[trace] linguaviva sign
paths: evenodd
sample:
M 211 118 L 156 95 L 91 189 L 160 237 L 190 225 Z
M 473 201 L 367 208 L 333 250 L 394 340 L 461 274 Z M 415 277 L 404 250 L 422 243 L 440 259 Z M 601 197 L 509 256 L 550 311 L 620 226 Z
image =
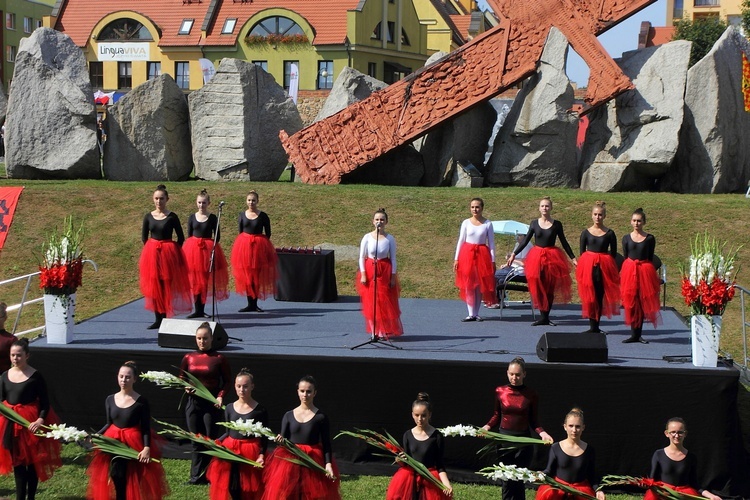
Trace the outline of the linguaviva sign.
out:
M 149 43 L 137 42 L 121 42 L 107 43 L 103 42 L 98 44 L 97 51 L 97 61 L 148 61 L 150 56 Z

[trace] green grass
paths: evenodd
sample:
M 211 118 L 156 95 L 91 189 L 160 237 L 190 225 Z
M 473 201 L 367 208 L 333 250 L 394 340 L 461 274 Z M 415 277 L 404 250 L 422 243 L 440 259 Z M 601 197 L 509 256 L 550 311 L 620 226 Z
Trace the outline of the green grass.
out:
M 632 209 L 643 206 L 648 216 L 646 229 L 657 237 L 657 252 L 668 268 L 668 305 L 687 315 L 679 290 L 679 265 L 687 259 L 694 235 L 705 230 L 734 244 L 746 244 L 739 252 L 739 264 L 750 261 L 748 202 L 742 195 L 679 195 L 659 193 L 593 193 L 576 190 L 516 188 L 488 189 L 417 188 L 377 186 L 310 186 L 298 183 L 227 183 L 194 181 L 167 184 L 170 192 L 169 208 L 178 214 L 184 224 L 194 208 L 195 195 L 203 188 L 207 188 L 215 205 L 225 199 L 223 246 L 228 253 L 235 236 L 237 212 L 244 209 L 245 194 L 252 188 L 260 192 L 260 206 L 271 218 L 275 246 L 311 246 L 325 243 L 357 246 L 363 234 L 371 229 L 372 213 L 381 206 L 389 210 L 389 230 L 397 238 L 399 269 L 403 297 L 458 299 L 453 283 L 452 262 L 460 222 L 468 216 L 468 200 L 476 195 L 485 199 L 485 215 L 491 219 L 514 219 L 527 222 L 536 216 L 539 197 L 550 194 L 555 204 L 553 214 L 565 224 L 566 234 L 577 254 L 579 232 L 590 225 L 591 205 L 601 198 L 607 202 L 608 214 L 606 222 L 620 237 L 630 230 L 629 220 Z M 4 249 L 0 252 L 0 276 L 6 278 L 36 271 L 38 263 L 36 255 L 46 234 L 70 214 L 86 225 L 85 249 L 87 257 L 97 262 L 100 271 L 85 267 L 83 286 L 78 290 L 76 319 L 80 321 L 139 298 L 137 263 L 141 248 L 140 233 L 143 214 L 152 209 L 151 196 L 156 183 L 92 181 L 21 181 L 9 179 L 3 185 L 25 185 Z M 78 498 L 86 484 L 82 466 L 73 462 L 44 486 L 39 498 Z M 741 360 L 742 350 L 739 300 L 731 302 L 724 317 L 721 348 Z M 341 486 L 347 498 L 382 498 L 388 478 L 360 476 L 345 478 Z M 187 461 L 167 461 L 167 465 L 174 498 L 206 498 L 205 489 L 181 486 L 187 476 Z M 336 266 L 339 294 L 354 295 L 355 261 L 339 261 Z M 498 487 L 456 485 L 458 498 L 498 498 Z M 750 394 L 743 386 L 739 398 L 746 448 L 750 449 Z M 25 312 L 21 326 L 35 326 L 43 323 L 41 306 Z M 19 302 L 20 288 L 9 287 L 0 291 L 0 297 L 10 303 Z M 499 237 L 496 252 L 501 255 L 513 248 L 511 237 Z M 738 282 L 750 288 L 750 272 L 746 266 L 739 270 Z M 12 479 L 0 479 L 0 496 L 11 493 Z M 65 451 L 69 460 L 76 453 Z

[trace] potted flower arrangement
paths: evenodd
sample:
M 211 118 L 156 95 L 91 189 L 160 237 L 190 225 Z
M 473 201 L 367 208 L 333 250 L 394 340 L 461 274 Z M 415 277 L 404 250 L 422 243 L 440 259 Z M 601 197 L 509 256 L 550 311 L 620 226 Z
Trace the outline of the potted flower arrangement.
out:
M 45 319 L 45 326 L 48 343 L 54 344 L 71 343 L 73 334 L 72 330 L 75 301 L 75 292 L 82 283 L 83 253 L 82 245 L 83 237 L 83 227 L 74 228 L 72 216 L 65 218 L 61 234 L 53 232 L 42 245 L 42 257 L 40 267 L 40 286 L 44 291 Z
M 722 318 L 727 305 L 733 297 L 736 272 L 734 265 L 738 249 L 726 249 L 726 243 L 720 243 L 714 238 L 705 233 L 698 234 L 691 248 L 691 254 L 687 269 L 683 269 L 681 292 L 686 303 L 691 309 L 692 356 L 694 366 L 716 366 L 717 361 Z

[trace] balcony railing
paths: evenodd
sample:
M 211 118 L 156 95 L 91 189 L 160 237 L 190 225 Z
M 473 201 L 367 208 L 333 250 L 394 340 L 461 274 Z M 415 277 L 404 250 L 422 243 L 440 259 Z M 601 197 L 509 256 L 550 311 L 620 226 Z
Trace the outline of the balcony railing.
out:
M 720 0 L 694 0 L 694 7 L 719 7 L 720 5 Z

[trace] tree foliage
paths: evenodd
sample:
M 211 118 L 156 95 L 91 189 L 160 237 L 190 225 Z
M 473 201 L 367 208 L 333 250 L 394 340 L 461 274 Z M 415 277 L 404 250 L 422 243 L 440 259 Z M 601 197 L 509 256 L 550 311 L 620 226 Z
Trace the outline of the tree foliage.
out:
M 691 67 L 708 53 L 715 43 L 721 36 L 727 28 L 726 22 L 717 17 L 709 17 L 692 20 L 683 18 L 675 23 L 675 30 L 672 40 L 687 40 L 692 42 L 690 61 Z M 750 0 L 744 0 L 745 3 L 750 2 Z
M 744 33 L 746 37 L 750 37 L 750 0 L 743 0 L 741 7 L 741 19 L 742 19 L 741 23 Z

